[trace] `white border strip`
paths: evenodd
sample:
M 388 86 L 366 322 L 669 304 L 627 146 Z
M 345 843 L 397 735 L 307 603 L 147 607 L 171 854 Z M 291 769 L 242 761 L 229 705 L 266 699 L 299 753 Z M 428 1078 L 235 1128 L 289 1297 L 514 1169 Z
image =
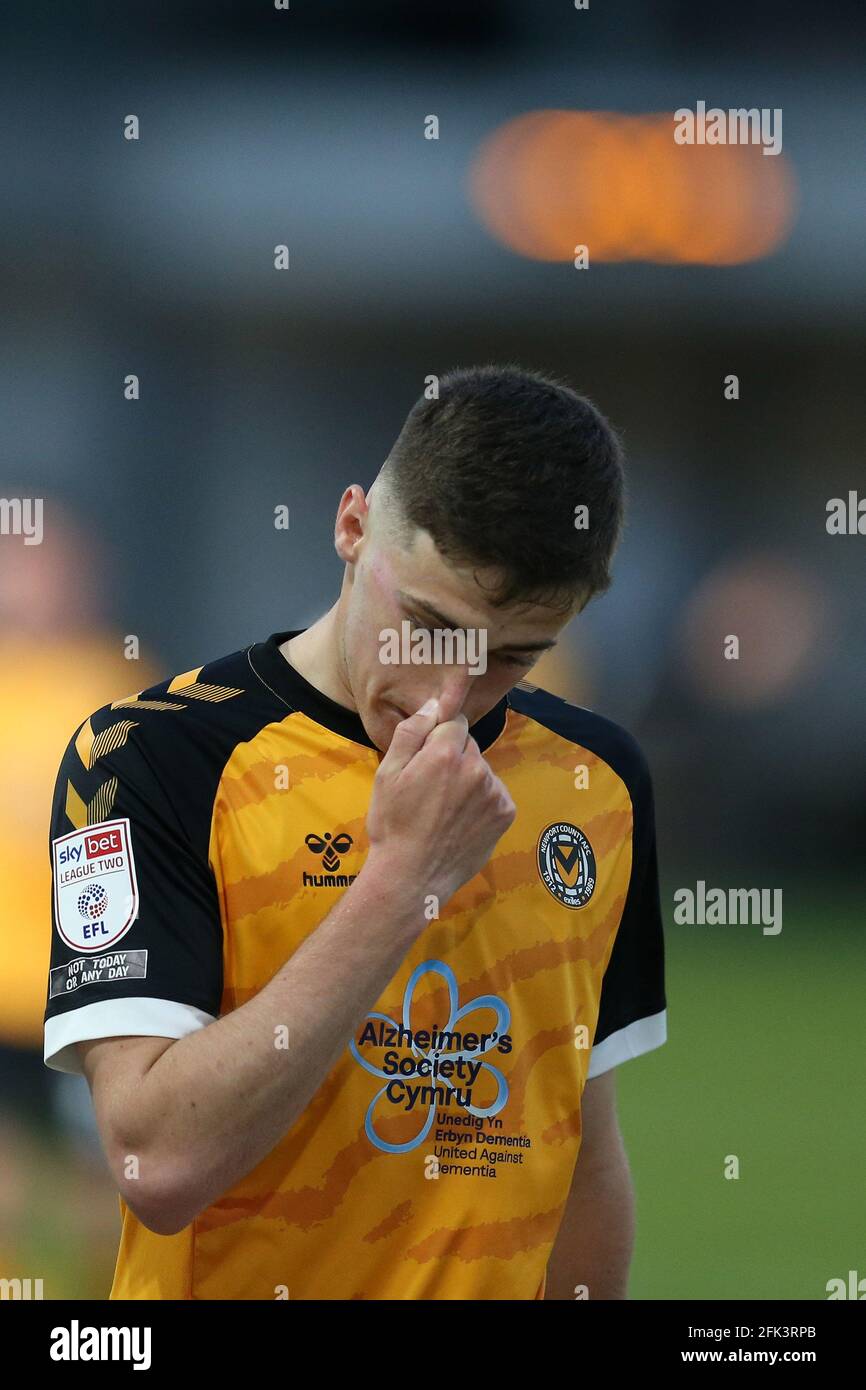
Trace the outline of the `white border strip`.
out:
M 80 1041 L 121 1036 L 157 1036 L 179 1039 L 214 1021 L 214 1016 L 190 1005 L 153 997 L 130 997 L 91 1003 L 48 1019 L 44 1022 L 44 1063 L 54 1070 L 81 1075 L 81 1068 L 74 1044 Z
M 587 1080 L 601 1074 L 625 1061 L 643 1054 L 665 1043 L 667 1039 L 666 1009 L 656 1014 L 635 1021 L 605 1038 L 602 1042 L 592 1048 L 587 1076 Z

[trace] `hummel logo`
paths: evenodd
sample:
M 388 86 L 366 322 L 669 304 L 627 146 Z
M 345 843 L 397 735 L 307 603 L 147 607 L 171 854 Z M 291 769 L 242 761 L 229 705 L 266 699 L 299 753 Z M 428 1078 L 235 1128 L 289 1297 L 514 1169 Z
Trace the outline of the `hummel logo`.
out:
M 340 856 L 345 855 L 353 844 L 353 838 L 345 832 L 332 838 L 331 833 L 327 832 L 321 837 L 314 834 L 308 834 L 305 838 L 306 845 L 313 853 L 322 855 L 323 867 L 330 873 L 334 873 L 339 869 L 341 861 Z

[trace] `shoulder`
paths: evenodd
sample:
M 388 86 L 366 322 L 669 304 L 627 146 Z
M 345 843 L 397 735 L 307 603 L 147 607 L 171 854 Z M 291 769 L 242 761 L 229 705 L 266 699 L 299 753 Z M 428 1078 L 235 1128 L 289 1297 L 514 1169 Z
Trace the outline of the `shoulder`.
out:
M 86 763 L 106 756 L 131 739 L 152 757 L 179 755 L 192 745 L 200 746 L 208 736 L 216 743 L 247 735 L 250 730 L 279 714 L 280 705 L 249 665 L 248 647 L 183 670 L 149 686 L 115 698 L 92 712 L 75 730 L 70 740 Z
M 579 748 L 586 749 L 607 763 L 626 784 L 633 794 L 647 792 L 651 780 L 647 759 L 636 737 L 621 725 L 593 710 L 577 705 L 527 682 L 521 682 L 508 693 L 508 705 L 519 714 Z
M 67 819 L 74 827 L 105 820 L 113 814 L 134 815 L 147 809 L 156 810 L 187 828 L 195 826 L 197 840 L 205 836 L 216 789 L 228 760 L 237 744 L 251 740 L 264 725 L 284 716 L 286 711 L 253 671 L 244 648 L 202 664 L 191 666 L 141 690 L 133 690 L 97 708 L 70 735 L 62 758 L 55 791 L 54 822 L 59 829 Z

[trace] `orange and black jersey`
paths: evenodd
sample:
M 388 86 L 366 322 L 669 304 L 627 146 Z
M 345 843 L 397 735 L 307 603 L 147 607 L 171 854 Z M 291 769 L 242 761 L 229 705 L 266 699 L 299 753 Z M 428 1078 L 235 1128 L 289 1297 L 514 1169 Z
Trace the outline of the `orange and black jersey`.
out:
M 546 1267 L 580 1149 L 582 1089 L 587 1079 L 665 1042 L 663 949 L 651 780 L 634 737 L 607 719 L 533 687 L 517 686 L 470 729 L 491 766 L 508 788 L 518 812 L 484 868 L 429 921 L 304 1112 L 263 1162 L 177 1235 L 156 1236 L 121 1201 L 122 1231 L 112 1298 L 520 1299 L 542 1297 Z M 330 700 L 295 671 L 278 649 L 295 632 L 282 633 L 100 708 L 73 733 L 59 768 L 52 811 L 52 952 L 45 1023 L 45 1063 L 77 1072 L 76 1041 L 123 1035 L 183 1036 L 242 1006 L 261 990 L 326 915 L 364 865 L 366 814 L 380 757 L 358 714 Z

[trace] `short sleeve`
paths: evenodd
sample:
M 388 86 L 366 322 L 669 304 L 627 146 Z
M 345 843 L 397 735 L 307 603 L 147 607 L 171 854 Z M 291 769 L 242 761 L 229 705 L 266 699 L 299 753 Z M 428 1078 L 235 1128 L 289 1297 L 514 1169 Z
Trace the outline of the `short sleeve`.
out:
M 216 882 L 200 843 L 196 847 L 163 779 L 157 777 L 134 728 L 107 722 L 96 740 L 99 757 L 93 758 L 93 726 L 100 725 L 99 711 L 70 738 L 57 775 L 50 822 L 52 935 L 44 1030 L 44 1061 L 51 1069 L 80 1073 L 75 1042 L 128 1035 L 180 1038 L 219 1017 L 222 992 L 222 930 Z
M 625 906 L 602 983 L 599 1015 L 586 1079 L 593 1078 L 628 1060 L 662 1045 L 667 1037 L 663 928 L 660 901 L 653 790 L 647 763 L 635 744 L 635 758 L 628 782 L 632 803 L 632 866 Z

